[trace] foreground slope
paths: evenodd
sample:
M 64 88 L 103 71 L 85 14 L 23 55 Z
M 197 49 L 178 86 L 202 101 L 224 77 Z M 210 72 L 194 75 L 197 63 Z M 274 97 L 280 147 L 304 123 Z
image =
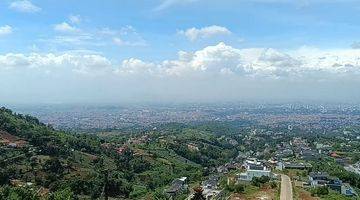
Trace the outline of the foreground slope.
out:
M 139 199 L 143 198 L 156 199 L 166 199 L 164 191 L 174 179 L 184 176 L 188 177 L 191 184 L 200 181 L 209 168 L 215 166 L 236 155 L 236 150 L 224 140 L 206 131 L 168 126 L 169 128 L 162 131 L 149 131 L 138 133 L 115 135 L 111 137 L 101 137 L 94 135 L 76 134 L 56 130 L 33 117 L 14 113 L 10 109 L 0 108 L 0 139 L 1 143 L 0 170 L 0 199 L 94 199 L 107 196 L 119 199 Z

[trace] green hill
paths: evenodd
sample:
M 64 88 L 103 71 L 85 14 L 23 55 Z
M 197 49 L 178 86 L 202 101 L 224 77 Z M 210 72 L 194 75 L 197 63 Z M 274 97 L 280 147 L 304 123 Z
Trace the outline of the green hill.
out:
M 167 199 L 163 191 L 174 179 L 184 176 L 188 177 L 191 182 L 195 183 L 202 180 L 205 172 L 203 167 L 213 167 L 224 162 L 236 154 L 236 149 L 220 136 L 205 130 L 192 127 L 168 125 L 162 130 L 120 135 L 115 134 L 107 137 L 92 135 L 70 133 L 56 130 L 42 123 L 37 119 L 33 117 L 14 113 L 6 108 L 0 108 L 0 149 L 1 153 L 0 160 L 0 199 L 97 199 L 106 195 L 119 199 Z

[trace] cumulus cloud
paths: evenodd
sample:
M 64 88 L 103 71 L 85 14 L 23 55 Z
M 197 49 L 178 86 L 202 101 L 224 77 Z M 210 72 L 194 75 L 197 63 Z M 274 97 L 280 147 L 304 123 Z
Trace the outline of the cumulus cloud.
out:
M 147 75 L 153 75 L 157 73 L 156 65 L 152 63 L 148 63 L 138 59 L 133 58 L 129 58 L 131 59 L 124 60 L 119 68 L 115 70 L 115 74 L 116 73 L 120 75 L 140 75 L 138 74 Z
M 111 72 L 111 62 L 106 58 L 102 56 L 94 54 L 74 54 L 66 53 L 58 55 L 54 54 L 43 54 L 33 53 L 28 55 L 20 54 L 9 53 L 4 55 L 0 55 L 0 70 L 17 70 L 28 69 L 48 73 L 55 73 L 59 71 L 64 71 L 85 74 L 89 74 L 93 75 L 102 74 L 105 72 Z
M 35 13 L 41 11 L 41 8 L 35 5 L 31 2 L 27 0 L 23 0 L 21 1 L 16 1 L 12 2 L 9 6 L 10 9 L 20 12 L 29 13 Z
M 223 43 L 219 43 L 218 45 L 210 46 L 195 52 L 179 52 L 179 57 L 175 60 L 166 60 L 156 64 L 152 63 L 146 63 L 136 59 L 132 59 L 132 64 L 127 66 L 128 71 L 132 71 L 133 73 L 141 71 L 142 73 L 151 71 L 150 75 L 173 76 L 187 76 L 200 75 L 204 76 L 211 75 L 232 75 L 240 77 L 245 77 L 279 79 L 307 80 L 320 78 L 325 79 L 331 77 L 356 76 L 360 74 L 360 50 L 328 50 L 326 51 L 312 48 L 304 47 L 297 50 L 285 53 L 271 48 L 256 48 L 240 49 L 234 48 Z M 144 69 L 146 65 L 146 70 L 134 70 L 136 69 Z
M 79 29 L 73 26 L 72 26 L 66 22 L 61 22 L 63 23 L 55 24 L 54 26 L 54 30 L 59 32 L 66 33 L 76 33 L 80 31 Z
M 230 35 L 231 33 L 231 31 L 230 31 L 225 27 L 214 25 L 206 27 L 204 27 L 199 29 L 194 27 L 186 30 L 182 30 L 178 31 L 178 33 L 187 37 L 190 41 L 194 41 L 200 39 L 208 38 L 221 35 Z
M 244 98 L 266 99 L 273 98 L 299 100 L 300 97 L 305 99 L 318 100 L 325 98 L 329 100 L 360 100 L 358 89 L 360 73 L 360 49 L 341 49 L 325 50 L 309 47 L 304 47 L 290 51 L 281 51 L 270 48 L 253 48 L 239 49 L 222 43 L 192 52 L 179 51 L 177 59 L 166 60 L 155 62 L 132 58 L 118 62 L 95 53 L 89 52 L 67 52 L 59 54 L 42 54 L 38 53 L 26 54 L 17 54 L 11 53 L 0 55 L 0 83 L 8 86 L 7 88 L 19 88 L 19 91 L 8 90 L 1 94 L 4 99 L 22 93 L 27 94 L 31 90 L 35 97 L 39 95 L 35 91 L 40 91 L 43 97 L 56 102 L 60 99 L 67 101 L 79 97 L 78 101 L 97 99 L 96 101 L 140 100 L 199 100 L 210 101 L 238 100 Z M 48 95 L 56 90 L 57 96 Z M 41 90 L 37 89 L 46 85 L 46 89 Z M 335 97 L 333 90 L 338 91 Z M 28 89 L 33 85 L 33 90 Z
M 8 25 L 4 25 L 6 26 L 0 26 L 0 36 L 8 35 L 12 33 L 13 31 L 12 27 Z
M 105 57 L 96 54 L 80 53 L 64 53 L 59 55 L 53 54 L 41 54 L 35 53 L 27 55 L 21 54 L 11 54 L 0 55 L 0 69 L 16 69 L 20 68 L 39 69 L 45 69 L 48 71 L 52 69 L 70 69 L 71 72 L 86 74 L 96 73 L 100 72 L 115 75 L 135 76 L 139 75 L 153 77 L 211 77 L 222 76 L 245 77 L 254 79 L 254 80 L 263 78 L 272 79 L 283 79 L 304 81 L 311 80 L 351 77 L 358 77 L 360 74 L 360 49 L 321 50 L 309 47 L 303 47 L 296 50 L 284 52 L 270 48 L 256 48 L 238 49 L 220 42 L 218 45 L 210 46 L 194 52 L 188 52 L 180 51 L 177 59 L 158 62 L 147 62 L 136 58 L 132 58 L 124 60 L 119 64 L 115 64 Z

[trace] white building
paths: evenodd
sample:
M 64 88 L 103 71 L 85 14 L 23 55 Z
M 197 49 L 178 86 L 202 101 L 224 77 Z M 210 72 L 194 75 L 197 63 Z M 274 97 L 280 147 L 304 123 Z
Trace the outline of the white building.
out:
M 266 176 L 272 178 L 276 177 L 275 176 L 271 171 L 271 170 L 261 164 L 257 163 L 259 162 L 254 162 L 250 164 L 248 161 L 246 165 L 245 164 L 246 170 L 246 172 L 242 173 L 241 172 L 238 176 L 239 181 L 251 181 L 254 177 L 258 177 Z

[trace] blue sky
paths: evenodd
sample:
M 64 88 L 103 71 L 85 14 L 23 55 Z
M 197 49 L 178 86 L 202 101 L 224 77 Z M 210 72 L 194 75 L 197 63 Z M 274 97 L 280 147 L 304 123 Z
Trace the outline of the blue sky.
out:
M 98 51 L 115 59 L 121 60 L 130 57 L 137 57 L 145 59 L 156 59 L 173 58 L 178 50 L 194 50 L 223 41 L 235 47 L 268 47 L 284 49 L 296 48 L 304 45 L 322 48 L 343 48 L 348 47 L 354 42 L 359 40 L 360 30 L 359 26 L 360 10 L 360 1 L 317 1 L 257 0 L 234 0 L 214 1 L 193 0 L 183 1 L 178 0 L 160 1 L 139 0 L 135 1 L 120 0 L 92 1 L 80 0 L 74 1 L 36 0 L 30 1 L 42 10 L 32 13 L 19 12 L 9 8 L 12 1 L 3 0 L 0 4 L 0 13 L 1 25 L 10 25 L 13 29 L 13 34 L 5 38 L 1 38 L 1 52 L 28 52 L 33 50 L 32 46 L 37 46 L 41 52 L 84 49 Z M 132 26 L 147 45 L 139 47 L 131 47 L 127 46 L 117 47 L 111 44 L 99 47 L 95 47 L 91 45 L 80 45 L 63 47 L 62 45 L 48 47 L 48 43 L 41 40 L 49 40 L 60 34 L 53 30 L 54 25 L 69 21 L 69 15 L 78 15 L 82 21 L 78 24 L 72 25 L 80 28 L 85 32 L 93 33 L 98 30 L 105 28 L 119 30 L 127 26 Z M 177 34 L 177 30 L 185 30 L 192 27 L 200 28 L 213 25 L 224 26 L 232 32 L 230 37 L 219 37 L 194 42 L 190 42 Z M 167 6 L 159 8 L 162 4 Z M 172 2 L 167 4 L 163 2 Z
M 360 74 L 360 20 L 360 2 L 355 0 L 152 0 L 61 0 L 2 0 L 0 4 L 0 74 L 3 84 L 14 85 L 3 93 L 3 98 L 13 101 L 9 96 L 25 97 L 36 94 L 31 91 L 56 77 L 57 82 L 44 87 L 44 92 L 35 101 L 55 102 L 72 101 L 82 101 L 93 97 L 94 87 L 103 92 L 104 98 L 93 101 L 117 101 L 123 98 L 127 100 L 146 96 L 150 100 L 172 100 L 185 95 L 190 96 L 189 100 L 201 100 L 213 98 L 212 94 L 227 88 L 223 98 L 228 100 L 266 98 L 264 95 L 252 93 L 253 87 L 260 88 L 265 84 L 272 86 L 270 91 L 279 91 L 279 84 L 289 83 L 289 87 L 281 91 L 292 91 L 302 84 L 304 93 L 290 95 L 290 99 L 302 98 L 319 99 L 332 95 L 330 91 L 339 81 L 343 83 L 342 88 L 346 101 L 350 99 L 360 100 L 360 96 L 352 94 Z M 53 90 L 62 91 L 53 98 L 44 99 L 48 92 Z M 172 83 L 172 87 L 164 88 L 160 86 L 164 81 Z M 151 93 L 142 81 L 146 84 L 159 89 Z M 80 94 L 77 99 L 66 96 L 67 93 Z M 90 84 L 96 80 L 103 81 L 103 86 Z M 284 98 L 279 92 L 275 92 L 274 99 Z M 234 82 L 230 82 L 228 77 L 224 78 L 224 74 L 233 76 Z M 234 95 L 240 88 L 247 92 Z M 311 86 L 321 81 L 317 90 Z M 117 85 L 133 85 L 121 88 Z M 68 81 L 68 86 L 59 82 Z M 114 89 L 120 93 L 113 95 Z M 184 80 L 189 84 L 183 87 Z M 206 86 L 202 83 L 214 83 Z M 248 88 L 243 85 L 255 85 Z M 177 93 L 170 90 L 181 91 Z

